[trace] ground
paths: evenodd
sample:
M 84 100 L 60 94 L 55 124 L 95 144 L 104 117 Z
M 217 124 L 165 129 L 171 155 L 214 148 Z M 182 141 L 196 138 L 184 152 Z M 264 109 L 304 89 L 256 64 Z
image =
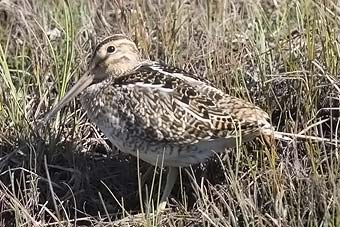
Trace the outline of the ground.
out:
M 340 165 L 339 152 L 340 126 L 339 27 L 340 5 L 330 0 L 269 0 L 155 1 L 122 1 L 96 0 L 90 1 L 0 0 L 0 226 L 113 226 L 126 216 L 135 215 L 124 223 L 129 226 L 340 226 Z M 40 120 L 86 70 L 90 54 L 96 43 L 106 36 L 115 33 L 125 33 L 134 40 L 145 58 L 161 61 L 201 75 L 226 92 L 256 104 L 270 114 L 275 130 L 291 136 L 292 141 L 277 140 L 271 148 L 260 138 L 190 168 L 183 168 L 171 196 L 169 209 L 162 216 L 152 217 L 153 206 L 162 190 L 158 188 L 160 177 L 165 175 L 159 167 L 143 184 L 138 181 L 138 173 L 144 173 L 149 165 L 116 150 L 95 126 L 89 122 L 77 99 L 66 107 L 48 125 L 39 125 Z

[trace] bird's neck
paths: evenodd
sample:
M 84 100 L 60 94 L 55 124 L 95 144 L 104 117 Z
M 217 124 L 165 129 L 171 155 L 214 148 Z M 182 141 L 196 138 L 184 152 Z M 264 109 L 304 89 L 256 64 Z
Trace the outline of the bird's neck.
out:
M 117 77 L 128 74 L 134 71 L 143 65 L 147 64 L 151 64 L 151 61 L 149 60 L 142 60 L 138 62 L 136 62 L 133 64 L 127 64 L 121 63 L 123 64 L 117 64 L 116 67 L 108 68 L 106 71 L 106 73 L 110 74 L 112 78 L 113 77 Z

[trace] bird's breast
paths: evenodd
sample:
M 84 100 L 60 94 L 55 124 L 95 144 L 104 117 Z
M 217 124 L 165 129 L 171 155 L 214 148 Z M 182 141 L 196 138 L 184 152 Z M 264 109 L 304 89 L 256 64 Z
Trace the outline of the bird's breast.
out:
M 92 85 L 83 92 L 81 99 L 82 107 L 86 110 L 88 118 L 99 128 L 112 143 L 116 147 L 123 152 L 132 154 L 137 146 L 143 146 L 142 141 L 138 144 L 135 142 L 141 133 L 141 129 L 135 126 L 135 116 L 133 113 L 133 109 L 130 104 L 128 95 L 123 88 L 110 85 L 100 84 L 96 85 Z

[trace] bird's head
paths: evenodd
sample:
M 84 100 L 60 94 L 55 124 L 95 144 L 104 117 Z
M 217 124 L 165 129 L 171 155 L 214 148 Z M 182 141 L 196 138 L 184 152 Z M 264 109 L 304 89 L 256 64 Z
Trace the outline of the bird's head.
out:
M 93 84 L 98 83 L 110 77 L 115 77 L 123 74 L 129 71 L 138 66 L 141 62 L 141 58 L 137 48 L 134 42 L 130 40 L 127 36 L 120 34 L 116 34 L 106 38 L 97 45 L 91 59 L 88 70 L 67 93 L 62 99 L 44 118 L 44 122 L 46 122 L 70 101 L 79 94 L 85 89 L 89 86 Z
M 130 39 L 123 35 L 118 34 L 106 38 L 101 42 L 97 46 L 92 57 L 90 64 L 90 69 L 89 69 L 94 76 L 94 82 L 99 82 L 104 79 L 110 76 L 117 76 L 122 74 L 134 68 L 141 62 L 141 58 L 138 50 L 134 42 L 133 43 Z

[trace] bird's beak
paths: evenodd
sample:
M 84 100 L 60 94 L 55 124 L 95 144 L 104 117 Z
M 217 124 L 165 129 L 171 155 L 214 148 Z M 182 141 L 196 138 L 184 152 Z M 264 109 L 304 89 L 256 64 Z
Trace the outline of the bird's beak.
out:
M 46 123 L 62 108 L 69 102 L 79 94 L 92 83 L 94 79 L 94 75 L 90 72 L 93 70 L 90 70 L 84 74 L 77 82 L 66 94 L 53 109 L 49 111 L 45 117 L 44 116 L 43 122 Z

